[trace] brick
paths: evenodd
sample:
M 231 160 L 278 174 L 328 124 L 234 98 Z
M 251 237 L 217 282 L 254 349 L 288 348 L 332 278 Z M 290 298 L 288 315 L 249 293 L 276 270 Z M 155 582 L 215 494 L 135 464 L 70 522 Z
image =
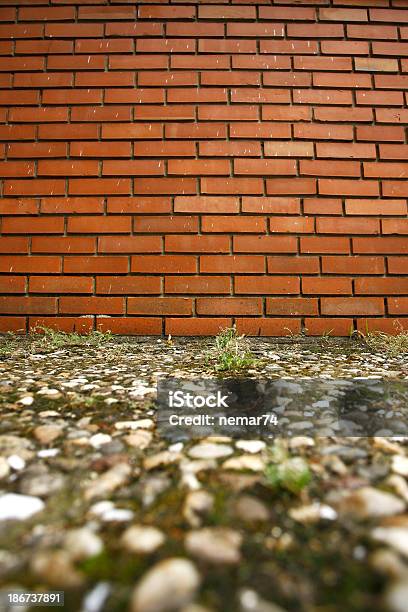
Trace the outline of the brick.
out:
M 13 90 L 9 91 L 3 90 L 1 98 L 1 105 L 10 105 L 17 106 L 37 104 L 39 100 L 39 93 L 35 91 L 31 90 L 21 90 L 15 91 Z
M 0 276 L 0 292 L 8 294 L 21 294 L 26 292 L 26 282 L 25 277 L 21 276 Z
M 339 161 L 303 160 L 299 162 L 299 174 L 309 176 L 351 176 L 360 177 L 360 163 L 356 161 Z
M 323 71 L 336 69 L 336 71 L 352 71 L 352 61 L 350 57 L 329 57 L 304 55 L 306 56 L 294 56 L 294 69 L 299 70 Z
M 93 274 L 103 274 L 101 273 L 114 274 L 127 273 L 129 268 L 128 257 L 116 256 L 81 257 L 71 256 L 65 256 L 64 259 L 63 269 L 64 273 L 80 273 L 84 274 L 88 273 Z
M 351 279 L 343 278 L 328 278 L 306 277 L 302 279 L 302 293 L 308 295 L 352 295 L 352 283 Z
M 29 283 L 28 288 L 30 292 L 34 293 L 61 294 L 59 293 L 79 294 L 84 293 L 89 294 L 93 293 L 93 279 L 89 277 L 67 276 L 34 276 L 29 278 Z
M 318 314 L 318 303 L 317 299 L 309 298 L 266 298 L 266 312 L 267 314 L 283 316 L 293 316 L 316 315 Z
M 156 216 L 139 216 L 134 219 L 134 231 L 142 233 L 152 232 L 153 233 L 167 233 L 198 232 L 198 218 L 196 217 L 186 215 L 184 216 Z
M 167 123 L 165 126 L 165 138 L 174 139 L 204 139 L 213 138 L 224 139 L 226 136 L 226 125 L 223 123 L 211 123 L 203 122 L 201 123 L 196 123 L 192 124 L 186 123 Z
M 301 194 L 316 194 L 316 179 L 294 178 L 296 179 L 266 179 L 266 191 L 268 195 L 275 195 L 282 194 L 280 195 Z
M 405 237 L 372 237 L 368 238 L 364 238 L 352 238 L 353 246 L 353 252 L 356 253 L 401 254 L 408 254 L 408 245 Z
M 265 197 L 261 198 L 249 196 L 244 196 L 242 199 L 242 212 L 262 213 L 265 214 L 269 213 L 276 214 L 300 214 L 300 199 L 291 197 L 286 198 L 284 197 Z
M 331 124 L 323 125 L 314 123 L 316 124 L 298 124 L 293 126 L 294 139 L 319 140 L 353 140 L 353 127 L 349 125 L 343 125 Z
M 201 235 L 167 235 L 165 238 L 165 252 L 182 253 L 228 253 L 230 249 L 230 238 L 227 236 Z
M 380 331 L 390 335 L 394 335 L 399 334 L 403 330 L 407 330 L 407 323 L 406 319 L 402 319 L 400 318 L 396 319 L 392 318 L 382 319 L 371 318 L 367 319 L 362 318 L 357 320 L 357 329 L 365 335 L 368 331 L 372 332 L 376 331 Z
M 34 199 L 20 199 L 16 200 L 8 198 L 0 199 L 0 214 L 5 215 L 25 215 L 34 214 L 34 215 L 38 213 L 38 200 Z
M 196 56 L 192 55 L 185 55 L 175 56 L 173 55 L 170 61 L 172 69 L 196 69 L 200 70 L 217 69 L 228 69 L 230 64 L 229 57 L 217 55 L 200 55 Z
M 408 197 L 408 184 L 404 181 L 382 181 L 382 187 L 383 195 L 385 196 Z
M 375 159 L 376 155 L 376 148 L 374 144 L 340 143 L 320 143 L 316 143 L 316 157 L 321 158 L 354 158 L 359 160 L 364 158 Z
M 273 175 L 296 175 L 296 163 L 294 160 L 272 159 L 258 159 L 235 158 L 233 163 L 235 175 L 258 175 L 262 176 Z
M 161 71 L 149 72 L 141 72 L 138 76 L 138 86 L 142 87 L 145 86 L 156 86 L 168 87 L 191 86 L 197 85 L 198 78 L 197 73 L 184 71 L 175 72 Z M 127 85 L 130 83 L 123 83 L 123 85 Z M 129 72 L 128 75 L 134 77 Z
M 372 200 L 354 199 L 347 200 L 346 198 L 345 205 L 346 214 L 353 215 L 374 215 L 378 216 L 385 215 L 407 215 L 407 206 L 405 200 L 399 200 L 377 199 Z
M 300 283 L 298 278 L 287 276 L 236 276 L 234 280 L 235 294 L 283 294 L 287 295 L 294 294 L 298 294 L 300 289 Z
M 98 125 L 82 124 L 71 125 L 69 124 L 65 125 L 61 124 L 45 124 L 43 125 L 39 125 L 38 130 L 38 136 L 39 140 L 47 140 L 51 139 L 58 140 L 68 140 L 97 139 L 98 135 Z
M 293 102 L 301 104 L 319 104 L 350 105 L 352 102 L 352 93 L 349 91 L 335 90 L 337 91 L 329 90 L 293 90 Z
M 373 54 L 376 55 L 395 56 L 399 57 L 408 55 L 408 44 L 400 42 L 374 42 L 374 40 L 372 44 L 373 50 Z
M 318 54 L 318 47 L 316 41 L 289 40 L 271 40 L 260 40 L 260 53 L 281 54 L 295 55 L 298 54 Z
M 373 118 L 373 112 L 371 108 L 359 107 L 350 108 L 334 107 L 316 107 L 314 110 L 314 118 L 318 121 L 325 121 L 329 122 L 336 121 L 342 121 L 347 122 L 351 121 L 356 122 L 372 122 Z
M 138 19 L 149 19 L 158 20 L 162 19 L 166 20 L 171 19 L 195 19 L 196 10 L 194 6 L 172 6 L 144 5 L 138 7 Z
M 352 318 L 305 318 L 305 330 L 308 336 L 320 336 L 324 335 L 339 336 L 349 336 L 354 328 Z
M 7 161 L 4 162 L 0 162 L 0 177 L 12 177 L 17 176 L 28 177 L 33 176 L 34 172 L 34 166 L 33 162 Z
M 196 193 L 196 180 L 193 178 L 169 178 L 142 178 L 134 180 L 134 193 L 139 194 L 157 194 Z
M 201 213 L 239 213 L 239 201 L 238 197 L 228 196 L 176 196 L 174 203 L 174 211 L 180 213 L 184 212 Z
M 244 37 L 251 37 L 260 38 L 265 37 L 269 38 L 282 37 L 284 36 L 284 25 L 281 23 L 267 23 L 263 22 L 259 23 L 244 23 L 235 22 L 231 23 L 227 23 L 227 36 Z
M 354 315 L 380 315 L 384 313 L 384 300 L 380 298 L 349 298 L 321 298 L 321 311 L 323 315 L 341 316 Z
M 155 317 L 116 317 L 102 318 L 96 317 L 96 325 L 98 330 L 104 333 L 109 332 L 122 335 L 160 335 L 162 332 L 162 322 L 161 318 Z
M 291 7 L 271 7 L 259 6 L 259 18 L 262 19 L 295 20 L 310 21 L 314 21 L 316 17 L 316 12 L 314 8 L 304 7 L 297 7 L 295 12 Z
M 265 219 L 261 217 L 252 216 L 238 217 L 233 215 L 221 216 L 213 216 L 210 215 L 202 217 L 201 224 L 202 232 L 234 233 L 238 233 L 242 232 L 247 233 L 265 233 Z
M 88 122 L 115 121 L 131 121 L 131 108 L 121 106 L 107 107 L 83 106 L 72 108 L 71 113 L 71 121 L 75 122 L 79 121 Z
M 345 41 L 332 41 L 326 40 L 321 42 L 321 49 L 323 54 L 334 55 L 369 55 L 369 46 L 368 42 L 362 41 L 353 41 L 349 40 Z
M 271 233 L 310 233 L 314 231 L 314 219 L 306 217 L 289 217 L 291 216 L 281 217 L 274 216 L 269 218 L 269 229 Z
M 388 273 L 391 274 L 405 275 L 408 274 L 408 257 L 399 256 L 395 257 L 387 257 L 388 269 Z
M 377 122 L 382 123 L 406 123 L 408 116 L 408 109 L 394 109 L 382 108 L 380 109 L 376 109 L 375 114 L 376 112 L 376 118 Z
M 128 22 L 116 23 L 114 22 L 106 24 L 106 36 L 129 37 L 139 37 L 154 36 L 158 37 L 163 35 L 163 24 L 154 22 L 148 23 L 144 23 L 140 21 L 133 22 Z M 88 27 L 90 24 L 83 24 Z
M 63 296 L 59 300 L 59 312 L 62 314 L 123 314 L 124 310 L 124 302 L 122 297 L 96 297 L 92 296 L 84 297 L 77 296 L 73 297 Z
M 7 314 L 17 315 L 26 314 L 56 314 L 56 298 L 46 297 L 0 297 L 0 314 Z
M 406 160 L 408 157 L 408 145 L 395 145 L 379 144 L 379 150 L 380 158 L 385 159 Z
M 238 332 L 247 336 L 288 336 L 288 334 L 296 334 L 300 333 L 300 320 L 292 318 L 271 318 L 254 317 L 250 318 L 236 318 L 235 321 Z
M 227 274 L 230 273 L 244 273 L 248 274 L 265 273 L 265 257 L 258 255 L 202 255 L 200 258 L 200 272 L 209 273 Z
M 267 89 L 245 88 L 231 89 L 231 102 L 264 103 L 274 103 L 272 104 L 290 102 L 290 93 L 288 90 L 280 89 Z
M 223 37 L 225 32 L 224 23 L 212 23 L 208 22 L 204 23 L 174 22 L 168 22 L 166 25 L 166 33 L 167 37 L 210 37 L 208 38 L 217 37 Z
M 8 273 L 43 273 L 47 274 L 52 273 L 61 273 L 61 258 L 54 256 L 30 256 L 8 255 L 1 258 L 0 271 Z M 4 237 L 2 241 L 6 240 Z
M 96 238 L 89 237 L 75 236 L 67 237 L 63 236 L 59 236 L 57 241 L 52 237 L 43 236 L 39 237 L 32 237 L 32 244 L 31 248 L 33 253 L 81 253 L 94 253 L 96 249 Z M 58 258 L 52 258 L 56 260 Z
M 395 59 L 369 58 L 361 57 L 355 57 L 354 60 L 355 70 L 359 71 L 378 72 L 398 72 L 398 61 Z
M 75 78 L 75 85 L 78 87 L 113 87 L 134 86 L 134 74 L 131 72 L 121 72 L 117 71 L 113 72 L 104 72 L 77 72 Z M 139 80 L 141 80 L 141 74 Z
M 118 194 L 129 194 L 131 189 L 130 179 L 119 178 L 119 179 L 98 178 L 96 179 L 69 179 L 68 191 L 69 195 L 95 195 Z
M 102 175 L 105 176 L 120 176 L 118 175 L 131 176 L 137 175 L 146 176 L 163 176 L 164 172 L 164 164 L 162 161 L 150 160 L 128 160 L 124 161 L 120 160 L 104 160 L 102 166 Z
M 385 269 L 384 264 L 384 259 L 381 257 L 359 256 L 329 256 L 322 256 L 322 272 L 325 274 L 345 274 L 349 275 L 360 274 L 384 274 Z
M 215 6 L 205 5 L 203 6 L 199 6 L 198 11 L 198 19 L 205 19 L 228 20 L 252 20 L 256 18 L 256 8 L 252 6 L 227 6 L 223 5 Z
M 0 126 L 0 140 L 12 141 L 13 140 L 34 140 L 35 138 L 36 130 L 35 126 L 25 125 L 9 125 L 5 126 Z
M 408 314 L 408 298 L 404 297 L 399 297 L 397 298 L 388 298 L 388 306 L 389 314 Z
M 192 315 L 192 300 L 189 298 L 159 297 L 152 301 L 151 298 L 137 297 L 129 297 L 127 301 L 128 303 L 127 310 L 128 314 L 164 316 L 162 315 Z
M 116 70 L 121 69 L 126 70 L 147 70 L 159 68 L 167 68 L 169 61 L 167 55 L 114 55 L 109 58 L 109 70 Z
M 15 196 L 23 195 L 24 196 L 51 195 L 63 195 L 65 192 L 65 181 L 61 179 L 30 179 L 26 180 L 8 180 L 4 181 L 4 186 L 3 191 L 4 195 Z
M 342 204 L 342 200 L 337 198 L 305 198 L 303 201 L 303 208 L 304 214 L 321 214 L 319 215 L 336 214 L 341 215 L 343 211 Z
M 122 197 L 108 197 L 107 206 L 107 213 L 114 213 L 128 214 L 133 213 L 169 213 L 171 210 L 171 201 L 170 197 L 157 197 L 153 196 L 133 197 Z
M 313 74 L 313 86 L 318 87 L 347 88 L 371 88 L 371 75 L 367 74 L 359 74 L 355 73 L 347 74 L 331 72 L 326 73 L 322 72 Z M 359 111 L 362 109 L 357 109 L 355 110 Z
M 396 26 L 371 25 L 353 25 L 351 24 L 346 26 L 347 32 L 347 37 L 353 39 L 381 40 L 394 39 L 398 39 L 398 30 Z
M 8 158 L 17 158 L 28 159 L 32 158 L 36 159 L 43 158 L 51 158 L 66 157 L 67 153 L 67 144 L 60 142 L 34 142 L 30 143 L 20 142 L 18 143 L 10 143 L 7 148 L 7 154 Z
M 219 102 L 227 102 L 227 89 L 215 88 L 186 88 L 178 89 L 176 88 L 167 90 L 167 100 L 170 104 L 172 102 L 185 103 L 196 103 Z
M 78 20 L 117 20 L 134 19 L 136 15 L 136 11 L 135 7 L 125 5 L 121 6 L 80 6 L 78 10 Z
M 168 160 L 168 175 L 221 175 L 230 176 L 230 164 L 228 160 Z
M 248 138 L 269 139 L 276 138 L 278 139 L 290 137 L 290 125 L 281 123 L 281 124 L 270 122 L 263 122 L 261 123 L 236 123 L 231 125 L 229 129 L 230 133 L 230 138 Z
M 45 26 L 45 37 L 56 38 L 93 38 L 102 37 L 104 28 L 103 24 L 73 23 L 70 24 L 48 23 Z
M 218 70 L 216 71 L 205 71 L 201 73 L 201 85 L 210 86 L 226 86 L 233 87 L 237 86 L 260 85 L 261 81 L 259 72 L 243 71 L 226 71 Z M 187 84 L 196 84 L 194 83 L 184 83 Z
M 40 73 L 42 72 L 34 73 L 30 73 L 15 73 L 13 81 L 14 87 L 21 87 L 50 88 L 54 87 L 58 88 L 63 87 L 71 87 L 73 82 L 73 77 L 72 73 Z
M 103 91 L 95 89 L 85 90 L 80 89 L 76 90 L 72 89 L 62 89 L 54 90 L 46 90 L 42 92 L 42 100 L 44 104 L 99 104 L 102 100 L 102 95 Z
M 304 256 L 300 257 L 296 256 L 278 256 L 274 255 L 267 258 L 267 268 L 269 273 L 276 274 L 286 274 L 290 273 L 295 274 L 319 274 L 319 257 L 314 257 Z
M 359 278 L 355 279 L 355 295 L 381 295 L 404 294 L 408 293 L 408 278 L 384 278 L 368 277 L 366 278 Z
M 0 38 L 13 39 L 22 39 L 41 38 L 43 34 L 44 28 L 43 24 L 16 24 L 0 24 Z
M 300 252 L 303 253 L 349 253 L 350 249 L 350 239 L 346 237 L 338 237 L 309 236 L 300 238 Z
M 312 83 L 312 78 L 310 73 L 302 72 L 279 72 L 272 71 L 263 73 L 263 84 L 267 86 L 277 87 L 310 87 Z
M 397 126 L 378 126 L 371 125 L 369 126 L 356 126 L 356 135 L 358 141 L 385 142 L 404 142 L 404 128 Z
M 404 235 L 408 234 L 408 224 L 407 219 L 384 219 L 381 221 L 382 233 L 385 234 L 400 234 Z
M 291 236 L 266 236 L 259 235 L 255 236 L 233 236 L 233 251 L 240 253 L 295 253 L 297 250 L 297 241 L 295 237 Z
M 98 239 L 98 253 L 148 253 L 161 252 L 161 238 L 157 236 L 122 236 L 115 235 L 111 236 L 100 236 Z
M 403 178 L 407 176 L 408 170 L 408 163 L 388 162 L 364 162 L 364 176 L 369 177 Z
M 165 320 L 165 333 L 175 336 L 189 336 L 202 335 L 206 336 L 219 334 L 220 330 L 231 326 L 232 322 L 231 318 L 221 317 L 216 318 L 212 317 L 198 318 L 172 318 L 170 317 Z
M 263 194 L 263 180 L 260 178 L 203 178 L 200 180 L 201 184 L 201 192 L 204 194 Z
M 230 279 L 226 276 L 201 276 L 171 276 L 165 278 L 165 294 L 230 294 Z
M 162 139 L 163 128 L 161 124 L 150 124 L 146 123 L 140 124 L 134 123 L 128 123 L 118 124 L 113 123 L 113 124 L 103 124 L 101 133 L 102 139 L 122 139 L 126 140 L 131 139 Z
M 333 21 L 356 22 L 364 22 L 368 21 L 368 14 L 367 10 L 362 9 L 336 8 L 319 8 L 319 17 L 320 21 Z
M 222 298 L 210 297 L 212 298 L 202 297 L 198 297 L 196 301 L 196 310 L 198 315 L 257 315 L 262 314 L 262 302 L 261 298 L 244 298 L 238 297 Z
M 40 71 L 44 69 L 44 59 L 41 57 L 32 56 L 34 57 L 0 57 L 0 71 L 4 71 L 7 72 L 11 71 L 15 72 L 20 71 L 33 71 L 38 70 Z
M 133 294 L 161 294 L 161 281 L 160 277 L 131 276 L 122 277 L 112 276 L 98 276 L 96 279 L 96 294 L 122 295 Z
M 131 258 L 131 272 L 135 272 L 169 274 L 182 274 L 197 273 L 197 259 L 192 255 L 139 255 Z
M 126 104 L 131 103 L 137 104 L 146 103 L 164 103 L 164 90 L 154 89 L 122 89 L 118 88 L 116 89 L 105 89 L 105 104 Z
M 255 141 L 231 141 L 227 142 L 213 141 L 205 141 L 199 143 L 199 153 L 200 157 L 234 157 L 239 156 L 260 157 L 261 153 L 261 146 L 259 142 Z M 178 145 L 181 143 L 167 143 L 170 144 Z
M 134 48 L 134 42 L 132 38 L 126 39 L 125 38 L 119 39 L 75 39 L 75 52 L 84 54 L 89 53 L 99 54 L 110 53 L 126 53 L 133 52 Z M 107 30 L 111 24 L 107 24 L 106 26 Z M 123 28 L 125 24 L 121 24 Z
M 80 214 L 93 213 L 98 213 L 102 214 L 104 211 L 104 202 L 103 198 L 90 198 L 72 197 L 74 198 L 66 197 L 56 198 L 50 197 L 52 198 L 41 198 L 41 213 L 54 214 L 64 214 L 66 213 L 71 214 L 76 213 Z
M 97 160 L 80 161 L 62 160 L 58 161 L 54 160 L 53 161 L 45 160 L 38 162 L 38 168 L 37 172 L 38 176 L 97 176 L 99 171 L 99 164 Z
M 379 89 L 408 89 L 408 75 L 397 75 L 379 74 L 374 76 L 375 87 Z
M 262 120 L 285 121 L 306 121 L 311 119 L 311 109 L 307 107 L 299 105 L 299 106 L 272 106 L 262 106 Z
M 18 15 L 18 21 L 66 21 L 75 20 L 75 7 L 41 7 L 41 9 L 24 7 L 19 8 Z
M 83 55 L 85 56 L 77 55 L 74 56 L 70 55 L 50 55 L 47 60 L 47 69 L 52 70 L 103 70 L 105 67 L 105 60 L 103 56 L 97 55 Z
M 131 218 L 123 216 L 119 217 L 103 216 L 100 215 L 96 216 L 84 216 L 68 217 L 67 224 L 67 233 L 84 233 L 88 234 L 95 233 L 127 233 L 131 231 Z
M 153 53 L 194 53 L 196 50 L 196 40 L 193 38 L 167 39 L 153 38 L 141 38 L 136 41 L 136 52 Z
M 199 53 L 246 53 L 244 54 L 256 53 L 256 40 L 228 39 L 210 39 L 206 38 L 198 41 L 198 49 Z
M 387 92 L 386 101 L 382 91 L 357 91 L 356 94 L 356 103 L 359 105 L 386 106 L 391 104 L 394 105 L 398 105 L 402 106 L 404 104 L 403 97 L 403 93 L 396 91 L 391 91 Z
M 374 8 L 369 10 L 370 17 L 370 21 L 376 22 L 377 21 L 382 22 L 386 22 L 395 21 L 398 23 L 408 23 L 408 15 L 406 10 L 392 10 L 391 15 L 389 9 L 384 9 Z M 392 15 L 392 21 L 390 18 Z
M 22 334 L 26 332 L 26 318 L 22 317 L 2 316 L 0 319 L 0 329 L 1 333 L 11 332 L 19 334 Z
M 101 158 L 107 155 L 114 158 L 127 158 L 131 157 L 131 142 L 117 142 L 113 141 L 97 142 L 81 141 L 79 142 L 71 142 L 70 147 L 70 158 L 81 157 L 81 158 L 92 157 L 97 157 Z M 43 145 L 47 143 L 39 143 Z
M 287 33 L 288 37 L 313 39 L 314 38 L 344 38 L 344 26 L 341 24 L 333 24 L 316 23 L 312 24 L 287 24 Z
M 377 181 L 369 181 L 341 179 L 318 179 L 319 189 L 319 193 L 323 195 L 340 195 L 371 196 L 379 195 L 379 186 Z

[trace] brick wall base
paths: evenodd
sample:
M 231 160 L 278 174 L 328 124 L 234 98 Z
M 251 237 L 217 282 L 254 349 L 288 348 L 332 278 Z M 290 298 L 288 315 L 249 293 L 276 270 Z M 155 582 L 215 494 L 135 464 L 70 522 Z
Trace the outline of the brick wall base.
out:
M 408 177 L 407 104 L 408 76 L 408 0 L 240 0 L 155 3 L 109 0 L 2 0 L 0 11 L 0 156 L 1 196 L 0 331 L 25 331 L 40 324 L 67 330 L 109 329 L 118 334 L 213 334 L 234 322 L 243 333 L 266 335 L 296 333 L 348 335 L 353 329 L 395 331 L 395 325 L 408 327 Z

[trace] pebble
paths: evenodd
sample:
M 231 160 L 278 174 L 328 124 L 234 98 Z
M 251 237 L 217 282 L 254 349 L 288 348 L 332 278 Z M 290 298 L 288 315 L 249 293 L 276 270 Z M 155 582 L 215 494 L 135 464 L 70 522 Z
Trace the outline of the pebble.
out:
M 373 517 L 388 516 L 404 512 L 405 507 L 405 503 L 400 499 L 394 495 L 372 487 L 367 486 L 356 490 L 342 498 L 339 505 L 339 509 L 342 513 L 351 514 L 363 519 Z
M 153 419 L 140 419 L 142 420 L 128 421 L 120 421 L 115 423 L 115 428 L 118 430 L 124 430 L 129 429 L 133 430 L 140 429 L 152 429 L 154 425 Z
M 391 612 L 407 612 L 408 592 L 408 578 L 406 575 L 405 578 L 400 579 L 393 582 L 386 592 L 385 598 L 385 602 L 387 609 Z
M 8 493 L 0 496 L 0 520 L 24 520 L 29 518 L 33 515 L 43 510 L 45 506 L 44 502 L 40 498 L 31 496 L 11 493 Z
M 99 582 L 86 594 L 81 605 L 81 612 L 100 612 L 103 610 L 105 602 L 109 595 L 111 590 L 110 584 L 107 582 Z
M 76 588 L 82 585 L 84 579 L 82 574 L 73 566 L 71 558 L 68 552 L 61 550 L 56 551 L 46 551 L 38 553 L 32 558 L 30 566 L 32 572 L 47 584 L 55 587 Z
M 97 449 L 104 445 L 109 443 L 112 441 L 112 437 L 108 434 L 98 433 L 99 434 L 95 434 L 89 438 L 89 442 L 92 447 Z
M 408 557 L 408 527 L 400 527 L 396 526 L 394 527 L 377 527 L 371 531 L 371 535 L 373 539 L 389 545 L 390 546 L 406 557 Z
M 188 454 L 191 457 L 195 459 L 215 459 L 225 457 L 230 455 L 233 453 L 233 449 L 229 446 L 224 444 L 208 443 L 204 443 L 196 445 L 189 449 Z
M 240 455 L 242 456 L 234 457 L 229 459 L 224 462 L 222 467 L 225 469 L 236 470 L 248 470 L 256 472 L 262 472 L 265 468 L 265 461 L 258 456 L 250 455 Z
M 82 528 L 69 530 L 66 535 L 64 543 L 64 547 L 74 561 L 81 561 L 97 555 L 101 553 L 104 547 L 101 538 L 91 530 L 85 527 Z
M 408 476 L 408 458 L 404 456 L 400 455 L 395 455 L 392 459 L 392 471 L 397 474 L 406 477 Z
M 31 396 L 24 396 L 18 400 L 18 404 L 19 403 L 25 406 L 29 406 L 33 404 L 34 400 L 35 399 Z
M 87 501 L 98 497 L 103 497 L 111 493 L 126 482 L 131 473 L 131 467 L 126 463 L 119 463 L 110 469 L 88 485 L 85 491 L 84 496 Z
M 237 448 L 246 452 L 255 454 L 260 452 L 266 448 L 265 442 L 258 440 L 240 440 L 235 443 Z
M 124 439 L 129 446 L 143 450 L 149 446 L 153 438 L 153 434 L 149 431 L 144 430 L 140 430 L 133 433 L 125 436 Z
M 65 477 L 60 473 L 56 472 L 52 473 L 45 471 L 46 472 L 32 475 L 26 472 L 20 481 L 19 490 L 24 494 L 33 496 L 46 497 L 62 489 L 65 483 Z
M 202 516 L 212 510 L 214 506 L 214 496 L 205 490 L 195 490 L 189 492 L 186 497 L 183 508 L 183 515 L 192 527 L 200 527 L 202 520 Z
M 248 522 L 267 522 L 270 518 L 270 512 L 265 504 L 255 497 L 248 495 L 241 495 L 236 501 L 233 508 L 233 512 L 238 519 Z
M 290 517 L 298 522 L 306 524 L 315 523 L 322 519 L 329 520 L 335 520 L 338 516 L 336 511 L 331 506 L 317 502 L 291 509 L 288 512 Z
M 26 463 L 24 459 L 17 455 L 10 455 L 7 459 L 8 464 L 13 470 L 20 471 L 24 469 L 26 465 Z
M 63 430 L 61 427 L 53 425 L 42 425 L 34 428 L 34 436 L 40 443 L 45 445 L 49 444 L 55 440 L 61 435 Z
M 141 525 L 132 525 L 124 532 L 121 538 L 121 543 L 125 549 L 126 549 L 130 552 L 140 554 L 148 554 L 153 552 L 163 544 L 165 540 L 165 537 L 162 531 L 154 527 Z
M 175 463 L 179 461 L 183 456 L 179 453 L 173 453 L 169 451 L 164 451 L 159 453 L 145 458 L 143 462 L 144 468 L 149 471 L 158 467 Z
M 228 564 L 238 564 L 241 558 L 240 548 L 242 541 L 242 537 L 240 533 L 230 528 L 218 527 L 211 527 L 192 531 L 188 533 L 185 539 L 186 550 L 191 554 L 202 559 L 213 563 Z
M 10 471 L 10 466 L 8 462 L 4 457 L 0 456 L 0 479 L 4 479 L 5 478 L 9 475 Z
M 177 610 L 187 605 L 193 600 L 201 581 L 200 575 L 192 562 L 183 558 L 169 558 L 154 565 L 141 579 L 135 588 L 132 597 L 130 612 L 168 612 Z

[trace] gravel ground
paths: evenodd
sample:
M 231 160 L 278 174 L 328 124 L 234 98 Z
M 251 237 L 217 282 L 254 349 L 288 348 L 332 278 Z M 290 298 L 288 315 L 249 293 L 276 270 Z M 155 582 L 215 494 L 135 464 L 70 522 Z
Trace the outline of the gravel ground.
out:
M 222 436 L 176 442 L 164 438 L 156 429 L 156 379 L 169 376 L 194 379 L 215 377 L 213 339 L 114 338 L 94 345 L 59 346 L 26 338 L 4 339 L 0 340 L 0 577 L 2 590 L 64 590 L 66 610 L 88 612 L 128 610 L 132 612 L 279 612 L 408 611 L 408 437 L 310 437 L 234 439 Z M 247 339 L 248 347 L 256 359 L 245 376 L 272 379 L 375 379 L 387 381 L 408 381 L 408 356 L 389 357 L 383 352 L 372 352 L 362 343 L 350 340 L 305 340 L 294 338 L 278 341 L 271 339 Z

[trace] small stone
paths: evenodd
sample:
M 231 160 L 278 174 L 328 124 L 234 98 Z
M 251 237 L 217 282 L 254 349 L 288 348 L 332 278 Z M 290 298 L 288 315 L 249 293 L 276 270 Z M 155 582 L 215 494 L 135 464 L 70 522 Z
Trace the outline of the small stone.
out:
M 178 610 L 192 601 L 199 586 L 201 581 L 199 573 L 192 562 L 186 559 L 180 558 L 169 558 L 154 565 L 141 579 L 137 585 L 133 593 L 130 610 L 132 612 L 167 612 Z
M 7 459 L 8 465 L 13 469 L 17 471 L 20 471 L 24 469 L 26 465 L 26 463 L 24 459 L 17 455 L 10 455 Z
M 142 420 L 126 421 L 115 422 L 115 428 L 118 430 L 124 430 L 128 429 L 132 430 L 141 429 L 153 429 L 154 423 L 152 419 L 140 419 Z
M 31 561 L 31 571 L 49 585 L 70 588 L 79 587 L 83 582 L 83 575 L 74 568 L 70 555 L 65 551 L 45 551 L 37 554 Z
M 242 536 L 236 531 L 228 528 L 218 527 L 212 528 L 205 528 L 189 532 L 186 537 L 185 542 L 186 550 L 191 554 L 209 562 L 224 564 L 238 564 L 241 558 L 240 549 L 242 541 Z
M 33 404 L 34 400 L 35 399 L 31 396 L 24 396 L 18 400 L 18 403 L 23 405 L 25 406 L 29 406 Z
M 11 493 L 8 493 L 0 496 L 0 520 L 24 520 L 41 511 L 44 509 L 45 505 L 43 501 L 37 497 L 30 496 Z
M 9 475 L 10 471 L 10 466 L 8 462 L 4 457 L 0 456 L 0 479 L 4 479 L 5 478 Z
M 314 503 L 290 509 L 288 513 L 290 517 L 298 522 L 306 524 L 315 523 L 322 519 L 331 520 L 335 520 L 337 517 L 337 512 L 329 506 L 315 501 Z
M 104 445 L 109 443 L 112 441 L 112 437 L 107 434 L 99 433 L 94 435 L 89 438 L 89 442 L 91 446 L 97 449 Z
M 185 500 L 183 508 L 183 515 L 192 527 L 199 527 L 201 524 L 201 515 L 209 512 L 213 509 L 214 503 L 214 496 L 208 492 L 203 490 L 195 490 L 188 493 Z
M 179 453 L 174 453 L 167 451 L 162 452 L 145 458 L 143 464 L 144 468 L 149 471 L 158 467 L 175 463 L 179 461 L 183 456 Z
M 402 513 L 405 508 L 405 503 L 394 495 L 368 486 L 356 490 L 345 496 L 340 500 L 339 509 L 343 514 L 351 514 L 364 519 L 364 518 L 386 516 Z
M 402 578 L 393 582 L 386 592 L 385 598 L 385 602 L 387 609 L 391 612 L 407 612 L 408 592 L 408 579 L 406 575 L 405 578 Z
M 63 430 L 61 427 L 53 425 L 42 425 L 34 428 L 34 436 L 40 443 L 45 445 L 49 444 L 58 438 L 61 434 Z
M 233 449 L 229 446 L 224 444 L 207 443 L 203 443 L 192 447 L 188 452 L 189 456 L 196 459 L 214 459 L 228 456 L 233 453 Z
M 87 501 L 98 497 L 103 497 L 111 493 L 126 482 L 131 473 L 131 467 L 126 463 L 118 463 L 90 484 L 85 491 L 84 496 Z
M 289 442 L 289 447 L 294 450 L 299 448 L 306 447 L 311 447 L 315 446 L 315 442 L 313 438 L 305 436 L 296 436 L 292 438 L 291 438 Z
M 234 514 L 241 520 L 247 522 L 264 522 L 270 520 L 270 514 L 268 508 L 259 500 L 255 497 L 248 495 L 241 495 L 236 501 L 233 510 Z
M 65 479 L 63 475 L 58 473 L 43 472 L 45 473 L 31 474 L 27 472 L 21 480 L 19 488 L 22 494 L 34 496 L 45 497 L 62 489 L 65 483 Z
M 247 455 L 242 455 L 240 456 L 231 458 L 224 462 L 222 466 L 224 469 L 237 470 L 248 470 L 256 472 L 264 471 L 265 467 L 265 462 L 259 456 Z
M 236 442 L 236 447 L 248 453 L 255 454 L 260 452 L 267 447 L 266 446 L 265 442 L 258 440 L 240 440 Z
M 371 533 L 372 538 L 390 546 L 406 557 L 408 557 L 408 527 L 400 527 L 396 526 L 394 527 L 376 527 Z
M 125 549 L 136 554 L 148 554 L 153 552 L 163 544 L 165 540 L 164 534 L 158 529 L 154 527 L 141 525 L 132 525 L 124 532 L 121 538 L 121 542 Z
M 139 430 L 134 433 L 126 435 L 124 438 L 125 441 L 129 446 L 143 450 L 149 446 L 152 440 L 153 434 L 149 431 L 143 430 Z
M 408 476 L 408 458 L 404 456 L 400 455 L 395 455 L 392 459 L 392 471 L 397 474 L 406 477 Z
M 103 549 L 103 541 L 94 532 L 84 526 L 83 528 L 75 529 L 68 532 L 65 538 L 64 545 L 66 550 L 74 561 L 81 561 L 97 555 L 101 553 Z

